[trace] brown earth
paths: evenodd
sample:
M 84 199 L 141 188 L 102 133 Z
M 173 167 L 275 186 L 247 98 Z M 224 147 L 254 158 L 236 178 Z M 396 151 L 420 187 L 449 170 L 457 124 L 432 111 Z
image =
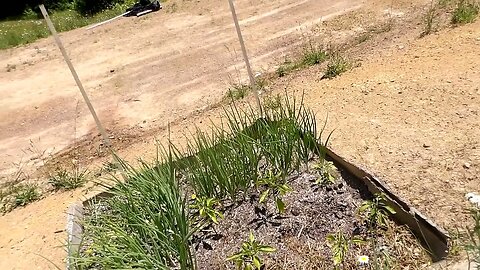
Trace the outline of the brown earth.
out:
M 357 66 L 340 77 L 330 80 L 321 80 L 322 66 L 297 72 L 272 82 L 268 87 L 271 93 L 305 92 L 307 105 L 316 111 L 320 122 L 328 112 L 329 118 L 328 129 L 335 129 L 331 146 L 340 154 L 362 165 L 383 178 L 390 187 L 439 224 L 447 228 L 463 225 L 467 219 L 463 194 L 479 188 L 480 157 L 479 104 L 480 22 L 456 28 L 448 28 L 436 34 L 418 39 L 422 26 L 420 17 L 425 7 L 421 1 L 315 1 L 281 1 L 255 3 L 240 0 L 237 4 L 255 71 L 270 71 L 293 49 L 304 44 L 306 36 L 324 40 L 344 41 L 373 29 L 364 41 L 347 50 L 347 55 Z M 131 160 L 139 156 L 148 157 L 154 154 L 153 137 L 163 140 L 167 137 L 166 124 L 171 121 L 170 137 L 180 143 L 186 130 L 218 119 L 221 109 L 212 106 L 221 100 L 230 83 L 246 81 L 227 5 L 218 0 L 199 2 L 171 1 L 163 12 L 141 18 L 123 19 L 92 31 L 81 28 L 61 35 L 102 120 L 114 136 L 114 143 L 121 156 Z M 10 163 L 33 158 L 22 152 L 32 139 L 38 148 L 61 153 L 64 159 L 73 157 L 68 147 L 75 137 L 82 137 L 79 143 L 82 163 L 96 169 L 108 157 L 98 158 L 99 141 L 92 121 L 82 103 L 75 109 L 80 98 L 67 70 L 51 40 L 45 39 L 30 45 L 0 52 L 0 66 L 17 65 L 15 71 L 0 70 L 1 111 L 0 136 L 1 147 L 0 168 L 5 174 L 12 171 Z M 0 217 L 0 269 L 54 269 L 49 260 L 62 268 L 65 254 L 61 246 L 64 242 L 65 212 L 69 204 L 82 197 L 83 191 L 49 194 L 39 201 Z M 330 14 L 337 14 L 350 9 L 359 9 L 320 25 L 311 32 L 310 28 Z M 34 157 L 29 164 L 37 162 Z

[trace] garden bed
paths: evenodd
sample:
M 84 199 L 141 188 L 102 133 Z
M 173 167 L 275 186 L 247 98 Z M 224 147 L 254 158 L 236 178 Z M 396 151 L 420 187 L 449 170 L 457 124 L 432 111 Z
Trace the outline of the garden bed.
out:
M 329 140 L 321 143 L 323 128 L 317 132 L 315 115 L 294 101 L 286 100 L 285 104 L 266 109 L 260 121 L 255 110 L 241 111 L 234 107 L 226 111 L 226 126 L 214 128 L 210 134 L 198 132 L 184 151 L 172 145 L 160 150 L 162 159 L 152 164 L 142 163 L 139 170 L 122 163 L 127 180 L 117 179 L 110 192 L 113 196 L 99 201 L 91 200 L 86 203 L 85 231 L 81 238 L 79 253 L 71 253 L 71 265 L 81 269 L 131 268 L 186 269 L 252 269 L 256 268 L 275 269 L 357 269 L 360 263 L 375 269 L 421 269 L 446 255 L 447 236 L 433 224 L 386 189 L 380 181 L 363 170 L 343 160 L 325 147 Z

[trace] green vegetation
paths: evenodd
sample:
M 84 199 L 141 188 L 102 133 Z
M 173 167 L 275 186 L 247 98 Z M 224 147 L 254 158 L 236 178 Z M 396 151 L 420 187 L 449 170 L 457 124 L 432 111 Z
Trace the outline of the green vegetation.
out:
M 436 31 L 435 19 L 437 18 L 437 3 L 433 0 L 432 0 L 426 14 L 425 13 L 424 22 L 424 29 L 421 34 L 421 37 L 428 35 Z
M 472 218 L 474 223 L 473 227 L 468 228 L 467 231 L 468 240 L 466 244 L 465 243 L 465 248 L 468 254 L 472 261 L 476 263 L 480 266 L 480 208 L 473 208 L 469 210 L 470 215 Z
M 480 5 L 474 0 L 459 0 L 457 4 L 457 6 L 453 12 L 452 17 L 452 23 L 455 24 L 463 24 L 470 23 L 474 22 L 480 10 Z
M 195 201 L 191 204 L 190 203 L 190 208 L 196 210 L 198 215 L 201 219 L 208 219 L 212 222 L 216 224 L 218 224 L 218 218 L 223 218 L 223 214 L 215 209 L 216 206 L 219 205 L 219 200 L 212 198 L 198 197 L 194 194 L 193 194 L 191 199 Z
M 286 75 L 295 70 L 301 69 L 310 66 L 316 65 L 324 62 L 327 57 L 327 53 L 322 49 L 312 44 L 305 47 L 302 54 L 300 58 L 293 61 L 287 59 L 277 68 L 276 72 L 278 77 L 282 77 Z
M 378 193 L 380 194 L 375 194 L 373 200 L 364 202 L 359 209 L 359 212 L 363 214 L 370 228 L 385 227 L 389 224 L 387 223 L 388 219 L 388 216 L 396 213 L 392 207 L 388 205 L 384 194 Z
M 335 180 L 338 174 L 338 173 L 337 169 L 333 163 L 333 162 L 325 160 L 326 159 L 320 159 L 315 165 L 314 163 L 313 169 L 317 170 L 318 171 L 320 175 L 316 182 L 316 184 L 318 184 L 322 186 L 325 186 L 335 184 Z
M 267 245 L 263 245 L 256 240 L 252 232 L 250 232 L 248 241 L 243 242 L 241 246 L 241 250 L 226 259 L 229 261 L 234 261 L 238 270 L 251 270 L 255 269 L 260 270 L 263 264 L 259 254 L 266 253 L 270 253 L 275 252 L 275 248 Z
M 0 213 L 4 213 L 9 212 L 16 208 L 20 206 L 24 206 L 40 198 L 40 194 L 36 185 L 32 184 L 18 183 L 9 182 L 0 187 Z
M 251 87 L 250 85 L 242 84 L 233 84 L 228 90 L 227 95 L 226 93 L 225 99 L 228 101 L 233 101 L 237 100 L 242 99 L 247 96 L 250 91 L 251 91 Z
M 256 187 L 263 190 L 261 193 L 259 200 L 259 203 L 265 203 L 266 199 L 270 196 L 272 196 L 275 202 L 277 209 L 281 215 L 285 210 L 285 204 L 281 198 L 288 192 L 293 190 L 287 185 L 285 178 L 281 172 L 274 174 L 272 170 L 268 170 L 268 175 L 257 180 L 255 184 Z
M 352 245 L 360 244 L 364 242 L 364 241 L 357 237 L 353 237 L 346 235 L 340 231 L 338 233 L 327 235 L 327 243 L 330 248 L 332 252 L 332 260 L 336 268 L 339 269 L 339 267 L 344 261 L 347 256 L 348 252 Z
M 43 18 L 39 17 L 36 13 L 29 10 L 24 15 L 17 19 L 12 19 L 0 21 L 0 49 L 3 49 L 33 42 L 38 39 L 46 37 L 50 35 L 50 33 Z M 83 15 L 76 10 L 70 9 L 60 10 L 52 12 L 50 16 L 58 32 L 66 31 L 102 21 L 123 13 L 128 6 L 131 6 L 134 0 L 125 0 L 122 4 L 118 3 L 110 8 L 95 14 L 87 15 Z
M 347 71 L 349 67 L 349 64 L 346 59 L 337 52 L 330 54 L 329 60 L 325 73 L 322 78 L 323 79 L 330 79 L 335 77 Z
M 159 159 L 152 164 L 141 162 L 140 168 L 136 169 L 125 163 L 121 164 L 127 176 L 127 180 L 115 179 L 115 184 L 112 188 L 113 197 L 105 201 L 107 213 L 97 214 L 93 213 L 85 223 L 86 233 L 83 251 L 72 259 L 78 269 L 98 268 L 111 269 L 141 268 L 146 269 L 194 269 L 194 257 L 191 242 L 194 233 L 205 227 L 205 222 L 213 226 L 220 222 L 223 202 L 234 203 L 250 198 L 250 194 L 257 192 L 256 185 L 263 190 L 270 189 L 269 194 L 273 194 L 278 208 L 282 213 L 286 205 L 278 200 L 280 196 L 289 190 L 284 178 L 291 172 L 298 169 L 301 163 L 309 160 L 318 137 L 315 117 L 313 113 L 305 108 L 302 101 L 287 99 L 281 106 L 274 108 L 264 108 L 263 118 L 259 118 L 257 110 L 251 107 L 241 110 L 232 103 L 225 111 L 225 122 L 219 126 L 215 126 L 207 133 L 198 130 L 190 139 L 186 149 L 182 151 L 170 143 L 167 148 L 159 147 Z M 262 263 L 257 254 L 261 252 L 274 251 L 270 247 L 258 244 L 252 236 L 251 240 L 243 245 L 245 249 L 230 260 L 242 261 L 243 269 L 254 269 L 248 266 L 258 268 Z M 188 202 L 186 193 L 194 193 L 193 202 Z
M 75 165 L 71 172 L 65 169 L 57 169 L 54 174 L 50 175 L 48 182 L 52 185 L 55 190 L 72 190 L 83 186 L 87 182 L 88 172 L 87 170 L 81 170 Z
M 32 184 L 22 184 L 15 187 L 14 197 L 15 203 L 15 207 L 20 206 L 24 206 L 40 198 L 40 195 L 37 190 L 37 186 Z

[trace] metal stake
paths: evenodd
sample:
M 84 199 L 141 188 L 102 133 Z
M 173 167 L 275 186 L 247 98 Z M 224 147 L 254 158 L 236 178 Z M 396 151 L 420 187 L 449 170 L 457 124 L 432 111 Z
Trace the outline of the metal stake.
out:
M 241 47 L 244 60 L 246 65 L 249 78 L 250 79 L 250 83 L 256 99 L 257 105 L 261 115 L 263 114 L 260 100 L 257 88 L 250 64 L 243 37 L 241 31 L 233 2 L 233 0 L 228 0 L 229 2 L 230 8 L 238 37 Z

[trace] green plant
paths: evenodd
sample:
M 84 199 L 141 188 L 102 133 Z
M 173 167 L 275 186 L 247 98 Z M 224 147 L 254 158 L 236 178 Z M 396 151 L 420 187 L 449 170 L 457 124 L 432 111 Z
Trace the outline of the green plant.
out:
M 285 180 L 281 172 L 276 174 L 270 169 L 267 176 L 259 179 L 256 183 L 257 188 L 263 188 L 263 192 L 261 194 L 259 199 L 259 203 L 264 203 L 269 196 L 273 196 L 277 208 L 280 214 L 285 211 L 285 204 L 281 198 L 288 192 L 293 191 L 285 182 Z
M 243 98 L 247 96 L 247 95 L 251 90 L 251 89 L 250 85 L 244 84 L 233 84 L 228 90 L 228 91 L 226 94 L 225 98 L 230 101 L 231 100 L 238 100 Z
M 318 162 L 313 165 L 313 169 L 317 170 L 318 171 L 320 175 L 316 182 L 316 184 L 318 184 L 322 186 L 326 186 L 328 185 L 335 184 L 336 178 L 336 176 L 338 173 L 337 169 L 333 163 L 333 162 L 325 160 L 324 158 L 321 158 Z
M 40 195 L 37 190 L 37 186 L 36 186 L 32 184 L 21 184 L 16 187 L 14 195 L 15 201 L 15 206 L 24 206 L 40 198 Z
M 90 269 L 94 266 L 101 269 L 169 269 L 173 268 L 184 269 L 194 269 L 195 264 L 190 245 L 192 235 L 197 228 L 192 228 L 189 219 L 189 208 L 185 198 L 181 192 L 175 177 L 176 173 L 170 150 L 163 161 L 158 160 L 152 164 L 141 162 L 139 170 L 123 162 L 122 167 L 126 176 L 126 180 L 114 178 L 115 182 L 111 190 L 114 196 L 105 201 L 108 212 L 102 215 L 94 215 L 85 222 L 86 231 L 90 232 L 85 236 L 90 240 L 82 242 L 82 249 L 89 250 L 88 254 L 81 254 L 73 258 L 74 265 L 79 269 Z
M 374 195 L 372 201 L 368 200 L 363 202 L 359 209 L 359 213 L 363 214 L 368 224 L 372 228 L 381 227 L 385 227 L 389 224 L 387 223 L 388 219 L 388 216 L 396 214 L 395 210 L 390 206 L 387 203 L 385 195 L 382 193 L 378 193 Z
M 263 264 L 262 260 L 259 256 L 263 253 L 270 253 L 275 252 L 275 248 L 267 245 L 263 245 L 257 241 L 256 241 L 254 236 L 252 232 L 250 232 L 248 241 L 243 242 L 242 246 L 240 251 L 227 258 L 227 261 L 234 261 L 236 265 L 237 269 L 247 270 L 251 270 L 255 269 L 260 270 Z
M 334 264 L 336 269 L 344 262 L 349 250 L 352 245 L 356 244 L 360 244 L 364 242 L 363 240 L 357 237 L 351 237 L 347 235 L 340 231 L 333 234 L 328 235 L 326 239 L 327 243 L 331 250 L 332 254 L 332 260 Z
M 211 221 L 216 224 L 218 224 L 218 218 L 223 218 L 223 214 L 215 209 L 215 207 L 219 204 L 219 200 L 213 198 L 199 197 L 194 194 L 192 196 L 192 200 L 195 200 L 194 201 L 190 206 L 191 209 L 195 209 L 200 217 L 203 218 L 207 218 Z
M 346 59 L 337 52 L 332 54 L 326 68 L 326 70 L 322 78 L 323 79 L 330 79 L 335 77 L 347 71 L 349 67 L 349 65 Z
M 52 185 L 55 190 L 61 190 L 59 189 L 68 190 L 72 190 L 83 186 L 87 182 L 88 172 L 87 170 L 81 170 L 75 165 L 71 172 L 64 169 L 57 168 L 54 174 L 50 175 L 48 182 Z
M 474 223 L 473 227 L 469 228 L 467 228 L 467 242 L 465 245 L 465 249 L 467 252 L 472 261 L 476 263 L 480 266 L 480 209 L 475 207 L 471 209 L 470 208 L 469 213 L 472 218 L 474 222 Z
M 316 65 L 321 63 L 325 60 L 327 56 L 326 52 L 322 49 L 317 47 L 312 44 L 311 44 L 305 48 L 303 54 L 301 62 L 302 67 L 303 66 L 311 66 Z
M 268 110 L 274 110 L 279 108 L 282 104 L 281 96 L 277 94 L 277 95 L 272 96 L 270 95 L 264 97 L 263 104 L 264 108 Z
M 480 5 L 474 1 L 470 0 L 459 0 L 457 4 L 457 6 L 453 12 L 452 17 L 452 23 L 455 24 L 463 24 L 470 23 L 474 22 L 480 10 Z

